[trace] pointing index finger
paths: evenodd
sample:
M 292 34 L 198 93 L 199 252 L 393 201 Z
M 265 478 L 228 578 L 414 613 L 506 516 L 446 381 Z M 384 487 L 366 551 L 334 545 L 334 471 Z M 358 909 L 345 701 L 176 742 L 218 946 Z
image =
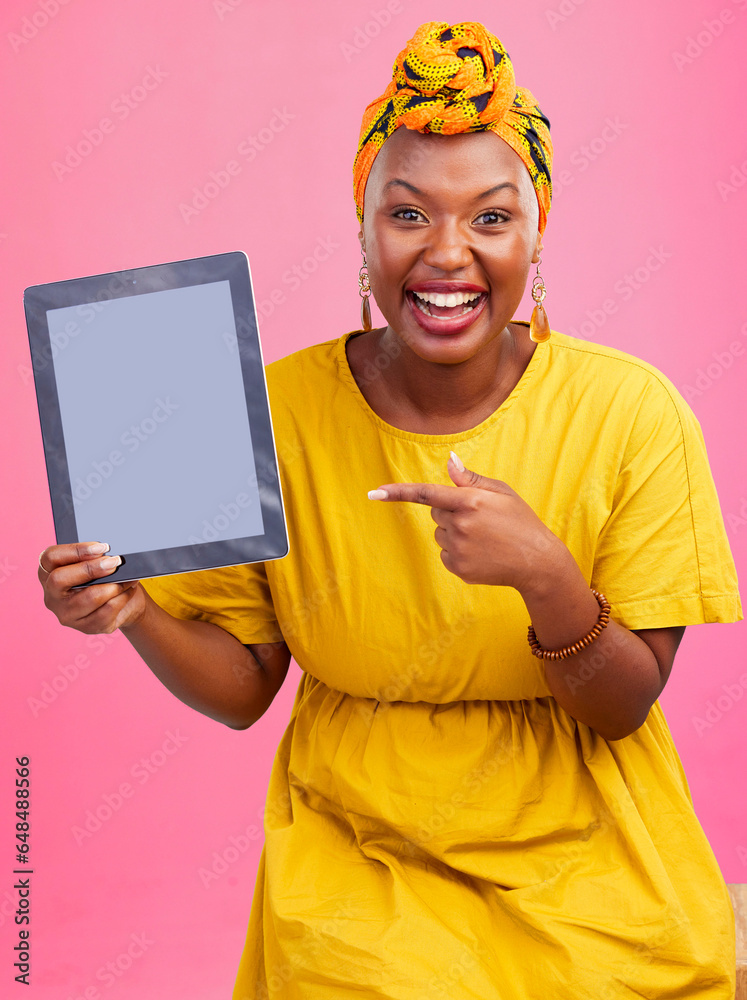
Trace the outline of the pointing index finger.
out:
M 418 483 L 396 483 L 385 485 L 368 493 L 369 498 L 377 500 L 411 502 L 453 511 L 457 509 L 459 501 L 459 488 L 445 485 Z

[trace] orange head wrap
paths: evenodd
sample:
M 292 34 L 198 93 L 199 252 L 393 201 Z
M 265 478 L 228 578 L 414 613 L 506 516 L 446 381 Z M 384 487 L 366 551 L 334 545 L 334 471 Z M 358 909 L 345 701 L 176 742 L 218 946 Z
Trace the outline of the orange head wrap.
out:
M 551 200 L 552 146 L 548 122 L 528 89 L 516 87 L 512 63 L 501 42 L 480 23 L 468 22 L 451 26 L 446 22 L 428 22 L 421 26 L 394 63 L 393 78 L 383 95 L 368 105 L 364 113 L 357 153 L 353 168 L 355 197 L 358 219 L 362 223 L 365 186 L 374 160 L 387 138 L 400 126 L 424 133 L 454 134 L 490 130 L 505 140 L 524 162 L 530 174 L 539 204 L 539 232 L 544 232 Z

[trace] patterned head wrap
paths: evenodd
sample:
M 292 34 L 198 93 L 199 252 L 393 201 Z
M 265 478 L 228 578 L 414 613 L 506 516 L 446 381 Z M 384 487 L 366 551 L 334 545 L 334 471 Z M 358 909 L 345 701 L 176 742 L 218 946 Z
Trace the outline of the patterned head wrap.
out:
M 528 89 L 516 87 L 512 63 L 501 42 L 480 23 L 467 22 L 451 26 L 446 22 L 428 22 L 421 26 L 394 62 L 393 78 L 383 95 L 368 105 L 364 113 L 357 153 L 353 167 L 355 200 L 359 222 L 363 219 L 364 192 L 373 162 L 386 140 L 400 125 L 424 133 L 453 134 L 491 130 L 505 140 L 524 162 L 530 174 L 539 204 L 539 232 L 544 232 L 551 200 L 552 145 L 548 122 Z

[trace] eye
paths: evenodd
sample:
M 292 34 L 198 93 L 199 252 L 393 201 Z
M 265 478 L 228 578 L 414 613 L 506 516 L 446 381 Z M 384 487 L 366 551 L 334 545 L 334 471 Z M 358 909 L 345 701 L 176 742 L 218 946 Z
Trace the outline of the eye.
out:
M 509 221 L 510 216 L 504 211 L 491 209 L 480 213 L 475 220 L 478 225 L 495 225 Z
M 420 210 L 410 207 L 402 207 L 394 210 L 392 214 L 394 217 L 402 219 L 406 221 L 417 221 L 425 218 Z

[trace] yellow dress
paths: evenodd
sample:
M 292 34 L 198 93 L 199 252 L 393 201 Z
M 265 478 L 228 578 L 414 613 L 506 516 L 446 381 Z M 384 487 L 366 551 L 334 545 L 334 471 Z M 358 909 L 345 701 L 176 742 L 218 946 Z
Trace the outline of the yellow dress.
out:
M 672 384 L 652 366 L 614 349 L 556 333 L 537 347 L 524 374 L 506 401 L 481 424 L 459 434 L 427 435 L 396 429 L 372 411 L 351 374 L 344 347 L 350 333 L 270 363 L 266 369 L 290 540 L 289 554 L 282 560 L 145 581 L 153 598 L 175 616 L 213 621 L 247 644 L 284 638 L 303 673 L 288 726 L 273 761 L 265 817 L 265 838 L 233 1000 L 365 998 L 369 1000 L 617 1000 L 621 998 L 733 998 L 735 969 L 733 916 L 724 880 L 695 813 L 683 768 L 658 701 L 639 731 L 610 743 L 558 706 L 527 643 L 528 612 L 517 590 L 465 583 L 443 567 L 428 506 L 370 501 L 366 492 L 387 481 L 451 483 L 445 464 L 452 448 L 470 469 L 509 483 L 571 550 L 589 583 L 607 595 L 614 620 L 631 629 L 741 620 L 736 575 L 698 421 Z M 377 377 L 386 356 L 366 376 Z

